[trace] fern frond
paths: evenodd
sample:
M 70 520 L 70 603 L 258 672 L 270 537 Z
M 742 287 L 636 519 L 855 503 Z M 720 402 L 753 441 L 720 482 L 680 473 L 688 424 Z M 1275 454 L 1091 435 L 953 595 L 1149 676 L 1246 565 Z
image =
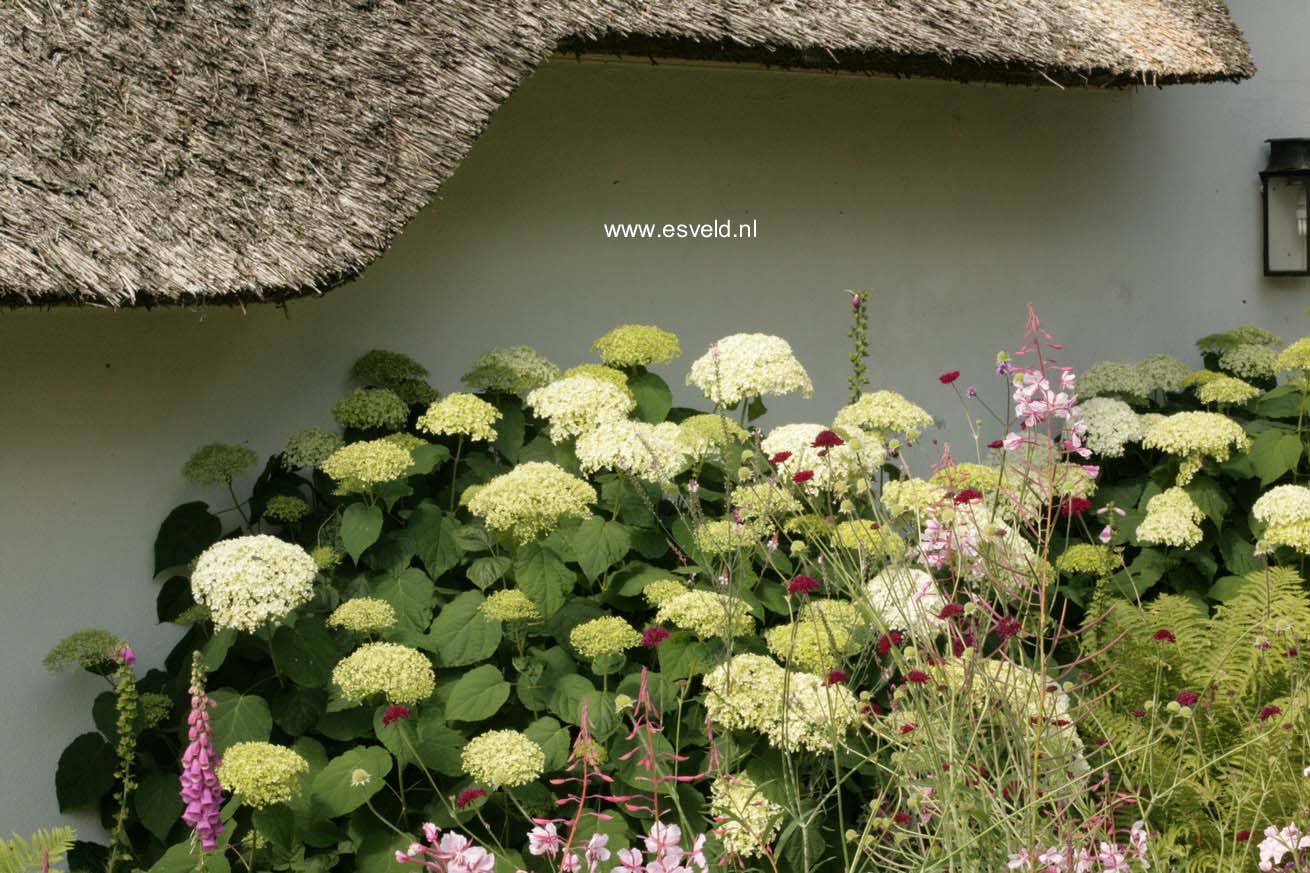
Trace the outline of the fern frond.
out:
M 38 873 L 62 861 L 73 847 L 76 837 L 75 829 L 66 826 L 49 829 L 39 829 L 27 840 L 15 833 L 10 840 L 0 840 L 0 873 Z

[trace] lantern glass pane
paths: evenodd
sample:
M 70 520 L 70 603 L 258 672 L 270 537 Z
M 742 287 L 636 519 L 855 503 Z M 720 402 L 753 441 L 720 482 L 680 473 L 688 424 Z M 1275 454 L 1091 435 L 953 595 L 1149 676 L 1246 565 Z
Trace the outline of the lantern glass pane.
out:
M 1310 270 L 1310 242 L 1307 238 L 1307 181 L 1303 178 L 1271 177 L 1267 180 L 1268 200 L 1268 237 L 1266 241 L 1270 270 L 1284 272 L 1292 271 L 1303 272 Z

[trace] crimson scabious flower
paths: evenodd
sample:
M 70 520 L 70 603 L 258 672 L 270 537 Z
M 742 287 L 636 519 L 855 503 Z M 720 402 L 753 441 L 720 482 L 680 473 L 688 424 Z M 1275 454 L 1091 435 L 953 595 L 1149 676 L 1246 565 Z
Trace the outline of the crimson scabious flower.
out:
M 950 371 L 939 376 L 939 381 L 943 384 L 950 384 L 956 381 L 960 375 L 960 371 Z
M 890 631 L 892 632 L 882 634 L 879 639 L 877 645 L 877 650 L 878 654 L 884 656 L 889 653 L 893 645 L 900 645 L 903 639 L 903 635 L 898 631 Z
M 990 442 L 986 445 L 990 449 L 999 449 L 1003 447 L 1005 441 L 998 439 Z
M 1199 693 L 1192 691 L 1181 691 L 1175 698 L 1176 702 L 1182 706 L 1194 706 L 1200 698 Z
M 1299 654 L 1299 650 L 1295 647 L 1289 647 L 1284 653 L 1284 657 L 1294 657 Z
M 983 499 L 983 495 L 979 490 L 971 488 L 965 488 L 958 492 L 953 498 L 953 503 L 957 505 Z
M 900 731 L 901 735 L 906 735 L 914 731 L 917 727 L 916 723 L 908 722 L 901 726 Z
M 1021 629 L 1021 625 L 1019 621 L 1012 616 L 1007 615 L 1000 618 L 995 627 L 995 632 L 1000 640 L 1004 641 L 1012 638 L 1018 635 Z
M 930 676 L 926 672 L 916 669 L 911 669 L 906 675 L 907 681 L 917 684 L 922 684 L 926 683 L 930 680 Z
M 1061 515 L 1068 518 L 1084 513 L 1091 509 L 1093 504 L 1090 500 L 1082 497 L 1070 497 L 1061 502 L 1059 509 Z
M 781 451 L 769 458 L 769 463 L 774 466 L 780 465 L 790 459 L 793 454 L 789 451 Z
M 787 592 L 791 595 L 811 593 L 820 587 L 820 583 L 816 580 L 809 576 L 804 574 L 799 574 L 791 580 L 787 588 Z
M 814 478 L 815 473 L 811 470 L 803 470 L 796 473 L 792 476 L 792 481 L 797 484 L 801 484 L 809 481 Z
M 1263 722 L 1272 717 L 1278 715 L 1282 712 L 1281 708 L 1275 705 L 1270 705 L 1262 708 L 1259 713 L 1260 720 Z
M 1136 708 L 1131 711 L 1132 716 L 1136 718 L 1144 718 L 1147 714 L 1147 710 L 1140 708 Z
M 911 817 L 909 814 L 902 812 L 898 812 L 894 814 L 893 819 L 896 824 L 902 826 L 908 825 L 911 821 Z
M 955 603 L 947 603 L 939 612 L 938 619 L 946 619 L 963 614 L 964 608 L 961 604 Z
M 665 628 L 656 626 L 645 629 L 642 634 L 641 645 L 648 647 L 657 647 L 671 635 L 669 630 Z
M 812 443 L 812 448 L 827 449 L 838 447 L 844 445 L 844 440 L 835 432 L 831 430 L 823 430 L 816 435 Z
M 883 708 L 876 702 L 871 702 L 864 704 L 861 710 L 862 714 L 866 715 L 881 716 L 884 712 Z
M 487 796 L 487 792 L 479 788 L 466 788 L 457 796 L 456 805 L 460 810 L 464 808 L 475 800 L 479 798 Z
M 1245 842 L 1249 840 L 1252 832 L 1248 829 L 1245 829 L 1238 832 L 1235 837 L 1237 842 Z
M 396 704 L 388 707 L 385 711 L 382 717 L 382 723 L 385 727 L 395 722 L 412 714 L 412 710 L 408 707 Z
M 1156 641 L 1171 643 L 1176 643 L 1176 637 L 1169 629 L 1161 628 L 1154 633 L 1153 638 Z
M 827 686 L 843 683 L 849 680 L 849 675 L 843 671 L 837 670 L 832 670 L 828 672 L 824 685 Z

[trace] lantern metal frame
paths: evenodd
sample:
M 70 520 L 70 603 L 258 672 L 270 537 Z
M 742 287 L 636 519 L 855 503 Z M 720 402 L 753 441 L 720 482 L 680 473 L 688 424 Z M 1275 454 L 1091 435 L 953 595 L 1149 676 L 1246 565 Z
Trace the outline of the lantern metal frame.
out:
M 1266 169 L 1260 173 L 1261 182 L 1263 235 L 1263 264 L 1265 277 L 1310 277 L 1310 233 L 1305 236 L 1306 254 L 1306 270 L 1276 270 L 1271 268 L 1270 247 L 1270 224 L 1269 183 L 1273 179 L 1299 180 L 1310 195 L 1310 138 L 1267 139 L 1270 147 L 1269 159 Z

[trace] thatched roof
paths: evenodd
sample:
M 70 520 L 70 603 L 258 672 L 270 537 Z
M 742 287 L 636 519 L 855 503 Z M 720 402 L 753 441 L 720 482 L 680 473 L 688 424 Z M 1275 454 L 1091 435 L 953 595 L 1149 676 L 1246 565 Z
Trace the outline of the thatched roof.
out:
M 324 291 L 360 272 L 431 198 L 478 138 L 489 117 L 533 68 L 554 52 L 611 52 L 1009 82 L 1113 86 L 1241 79 L 1255 71 L 1248 48 L 1221 0 L 150 0 L 8 0 L 0 6 L 0 302 L 18 305 L 78 302 L 110 306 L 271 300 Z

